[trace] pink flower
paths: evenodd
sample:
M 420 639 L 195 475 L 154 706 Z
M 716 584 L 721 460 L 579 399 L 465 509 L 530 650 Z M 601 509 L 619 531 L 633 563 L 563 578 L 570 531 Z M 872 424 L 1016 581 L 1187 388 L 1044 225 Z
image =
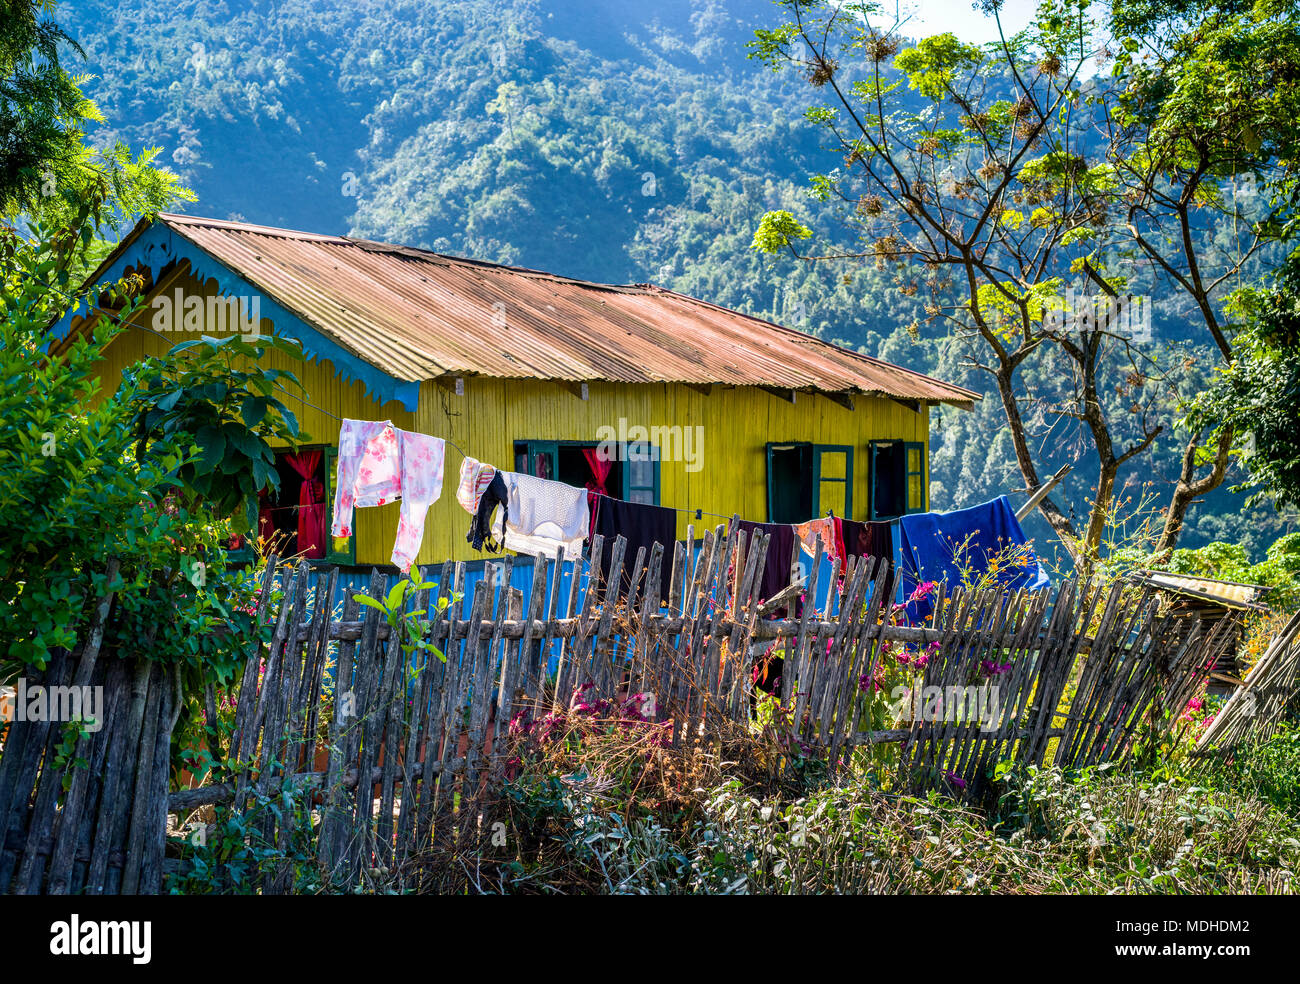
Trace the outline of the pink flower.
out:
M 937 583 L 933 581 L 926 581 L 918 584 L 909 597 L 909 603 L 922 600 L 929 596 L 937 587 Z

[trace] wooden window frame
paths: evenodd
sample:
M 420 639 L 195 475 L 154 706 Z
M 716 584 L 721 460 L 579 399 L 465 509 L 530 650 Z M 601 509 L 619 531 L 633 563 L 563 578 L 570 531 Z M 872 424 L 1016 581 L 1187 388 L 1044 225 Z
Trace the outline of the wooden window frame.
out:
M 824 514 L 821 497 L 823 481 L 844 483 L 844 514 L 840 519 L 853 519 L 854 449 L 853 445 L 827 444 L 805 441 L 775 441 L 765 444 L 765 458 L 767 501 L 767 522 L 773 522 L 773 474 L 772 459 L 773 451 L 805 446 L 811 450 L 812 473 L 811 482 L 812 492 L 811 499 L 812 519 L 822 518 Z M 822 477 L 822 456 L 826 453 L 845 454 L 845 477 Z
M 870 519 L 874 521 L 892 520 L 908 514 L 922 513 L 928 510 L 928 462 L 925 442 L 907 441 L 900 438 L 869 441 L 869 473 L 868 478 Z M 903 512 L 885 514 L 880 511 L 877 494 L 878 455 L 881 449 L 901 444 L 903 451 L 902 487 Z M 915 476 L 920 478 L 920 503 L 914 506 L 910 500 L 910 479 Z M 909 460 L 913 451 L 917 452 L 920 464 L 918 470 L 912 471 Z

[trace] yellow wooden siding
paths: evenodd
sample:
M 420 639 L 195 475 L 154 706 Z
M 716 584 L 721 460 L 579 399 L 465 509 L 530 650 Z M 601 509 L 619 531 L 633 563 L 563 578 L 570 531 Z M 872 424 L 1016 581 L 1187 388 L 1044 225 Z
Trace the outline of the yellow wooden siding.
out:
M 357 383 L 345 381 L 328 361 L 302 362 L 273 351 L 266 356 L 271 367 L 291 370 L 304 382 L 308 401 L 339 417 L 392 420 L 397 426 L 449 439 L 443 495 L 429 512 L 419 563 L 478 558 L 464 540 L 470 518 L 454 500 L 461 452 L 506 469 L 513 468 L 515 440 L 598 440 L 601 426 L 618 428 L 621 417 L 631 426 L 703 427 L 702 470 L 689 472 L 685 461 L 660 462 L 660 501 L 663 505 L 706 512 L 702 521 L 685 511 L 678 516 L 678 537 L 693 523 L 698 533 L 720 521 L 707 513 L 761 520 L 767 516 L 766 443 L 802 441 L 853 446 L 853 518 L 866 518 L 869 504 L 869 441 L 902 440 L 924 443 L 928 462 L 928 409 L 917 413 L 890 399 L 857 397 L 852 411 L 822 396 L 800 393 L 794 405 L 760 389 L 715 387 L 707 394 L 679 384 L 627 385 L 591 382 L 585 402 L 561 383 L 466 377 L 463 396 L 432 380 L 421 385 L 418 411 L 412 415 L 395 402 L 380 405 Z M 163 336 L 135 326 L 115 339 L 106 353 L 103 380 L 107 391 L 116 387 L 122 368 L 149 355 L 161 354 L 188 336 L 177 334 Z M 358 510 L 355 520 L 358 564 L 388 563 L 396 530 L 399 505 Z M 297 415 L 312 444 L 338 445 L 339 421 L 285 394 L 279 394 Z M 168 286 L 215 293 L 215 281 L 200 286 L 183 278 Z M 263 318 L 262 331 L 270 333 L 274 326 Z
M 310 444 L 338 446 L 340 422 L 306 404 L 310 403 L 340 417 L 363 419 L 388 419 L 402 429 L 414 429 L 415 415 L 393 400 L 381 405 L 367 394 L 363 385 L 343 379 L 328 361 L 306 362 L 273 350 L 265 356 L 267 367 L 291 371 L 304 383 L 305 401 L 289 395 L 296 391 L 290 382 L 283 385 L 290 392 L 276 391 L 277 395 L 297 417 L 302 430 L 310 436 Z M 150 323 L 147 309 L 133 317 L 131 326 L 118 335 L 106 350 L 101 376 L 104 393 L 112 393 L 119 384 L 123 368 L 148 357 L 160 355 L 194 335 L 179 332 L 160 334 L 144 326 Z M 359 509 L 355 518 L 358 564 L 388 564 L 398 523 L 398 505 Z M 214 280 L 199 288 L 191 278 L 176 280 L 170 287 L 181 286 L 187 293 L 197 290 L 206 295 L 216 293 Z M 292 490 L 281 490 L 282 500 L 294 505 Z M 262 332 L 269 334 L 274 328 L 269 319 L 262 318 Z
M 636 386 L 591 383 L 585 401 L 557 382 L 465 378 L 461 397 L 450 388 L 431 381 L 422 385 L 415 429 L 447 438 L 474 458 L 512 470 L 515 440 L 597 441 L 601 426 L 618 428 L 620 416 L 631 426 L 703 426 L 703 468 L 692 473 L 682 461 L 660 462 L 660 504 L 687 510 L 702 509 L 706 514 L 701 521 L 686 511 L 678 515 L 678 537 L 684 536 L 689 523 L 698 533 L 720 521 L 707 513 L 761 520 L 767 516 L 766 443 L 800 441 L 853 446 L 853 498 L 855 519 L 868 516 L 869 441 L 891 439 L 922 442 L 928 446 L 928 411 L 914 412 L 892 400 L 859 397 L 853 412 L 821 396 L 799 394 L 795 405 L 758 389 L 716 387 L 708 395 L 686 386 L 666 384 Z M 464 540 L 469 518 L 453 498 L 461 454 L 449 447 L 444 496 L 430 511 L 420 562 L 474 557 Z

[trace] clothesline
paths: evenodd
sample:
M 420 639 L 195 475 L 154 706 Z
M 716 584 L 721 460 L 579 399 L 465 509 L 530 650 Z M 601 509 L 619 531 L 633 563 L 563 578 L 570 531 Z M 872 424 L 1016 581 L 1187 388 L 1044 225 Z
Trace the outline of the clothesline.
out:
M 903 586 L 910 581 L 919 584 L 922 576 L 960 574 L 950 545 L 959 542 L 969 546 L 973 537 L 980 548 L 980 555 L 986 559 L 1010 545 L 1028 545 L 1015 513 L 1004 495 L 992 502 L 946 514 L 927 513 L 904 517 L 899 525 L 904 559 Z M 431 448 L 432 444 L 449 445 L 465 459 L 476 462 L 453 440 L 403 431 L 402 442 L 410 441 L 417 447 L 410 452 L 417 465 L 436 458 L 437 470 L 431 475 L 437 486 L 423 491 L 424 508 L 437 499 L 441 488 L 443 447 Z M 1015 564 L 1016 570 L 1008 586 L 1042 587 L 1051 582 L 1030 548 L 1024 560 Z M 337 421 L 346 429 L 350 421 L 273 382 L 274 386 L 291 399 Z M 656 506 L 666 511 L 693 514 L 699 519 L 706 515 L 729 523 L 738 518 L 702 510 L 668 506 Z M 80 301 L 56 286 L 46 283 L 45 287 L 76 303 Z M 131 323 L 111 312 L 100 313 L 125 328 Z M 796 533 L 796 524 L 767 524 L 742 521 L 747 527 L 764 525 L 786 527 Z M 402 538 L 408 499 L 402 495 L 403 519 L 399 524 L 399 544 Z M 271 507 L 297 510 L 323 507 L 322 504 Z M 167 342 L 170 338 L 148 325 L 139 325 Z M 768 566 L 783 579 L 787 572 L 771 564 L 775 557 L 770 557 Z M 856 527 L 883 527 L 887 533 L 890 525 L 851 523 Z M 838 528 L 842 524 L 846 527 L 852 522 L 828 515 Z M 575 492 L 580 487 L 554 482 Z M 358 502 L 362 505 L 382 504 L 385 499 L 379 498 L 376 503 Z M 418 526 L 423 525 L 423 512 L 421 508 Z M 421 472 L 419 478 L 424 485 L 426 476 Z M 533 476 L 515 476 L 516 481 Z M 883 552 L 892 557 L 892 548 Z M 611 503 L 622 501 L 606 497 Z M 821 523 L 821 517 L 809 522 Z M 305 365 L 305 355 L 298 358 Z M 336 524 L 339 505 L 336 501 Z

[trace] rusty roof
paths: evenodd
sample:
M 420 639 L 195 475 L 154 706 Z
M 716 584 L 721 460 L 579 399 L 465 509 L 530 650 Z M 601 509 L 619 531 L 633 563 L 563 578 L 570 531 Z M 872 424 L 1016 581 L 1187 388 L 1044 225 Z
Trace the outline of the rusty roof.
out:
M 1266 586 L 1219 580 L 1194 575 L 1174 574 L 1157 571 L 1142 571 L 1135 575 L 1136 580 L 1151 587 L 1188 597 L 1213 602 L 1227 608 L 1240 609 L 1267 610 L 1259 601 L 1272 590 Z
M 584 382 L 721 384 L 882 396 L 971 407 L 979 394 L 778 325 L 653 285 L 609 285 L 350 237 L 303 233 L 243 223 L 162 213 L 156 219 L 351 353 L 396 378 L 415 381 L 446 376 L 474 375 Z

